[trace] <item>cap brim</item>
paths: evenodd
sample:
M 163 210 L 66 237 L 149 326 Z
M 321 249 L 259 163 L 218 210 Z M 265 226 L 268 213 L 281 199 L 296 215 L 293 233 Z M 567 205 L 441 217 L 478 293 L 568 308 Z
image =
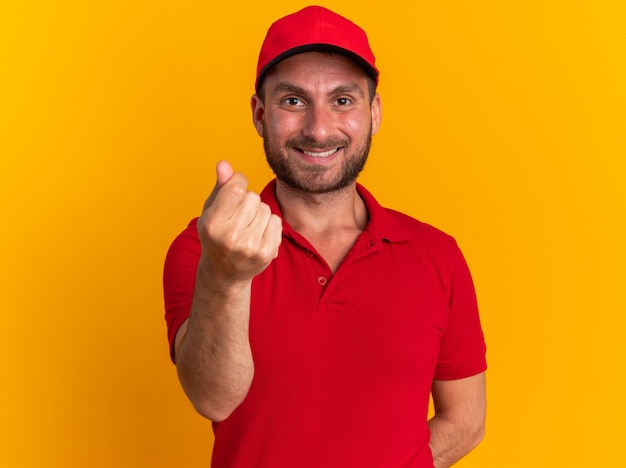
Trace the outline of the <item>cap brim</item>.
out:
M 290 49 L 278 55 L 264 66 L 260 72 L 257 80 L 256 87 L 257 91 L 267 72 L 274 66 L 281 61 L 287 58 L 301 53 L 312 52 L 328 52 L 341 54 L 351 59 L 361 66 L 368 75 L 377 81 L 379 73 L 377 69 L 373 67 L 365 60 L 357 54 L 346 49 L 334 45 L 321 43 L 319 44 L 308 44 Z

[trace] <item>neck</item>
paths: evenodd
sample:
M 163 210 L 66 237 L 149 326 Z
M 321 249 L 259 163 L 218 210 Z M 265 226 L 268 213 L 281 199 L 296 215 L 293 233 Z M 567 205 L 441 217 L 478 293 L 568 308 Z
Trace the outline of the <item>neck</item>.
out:
M 356 183 L 337 191 L 323 194 L 316 194 L 304 193 L 288 186 L 279 180 L 276 189 L 276 196 L 284 218 L 294 229 L 307 237 L 332 236 L 346 231 L 361 232 L 365 229 L 368 221 L 368 214 L 365 204 L 357 192 Z

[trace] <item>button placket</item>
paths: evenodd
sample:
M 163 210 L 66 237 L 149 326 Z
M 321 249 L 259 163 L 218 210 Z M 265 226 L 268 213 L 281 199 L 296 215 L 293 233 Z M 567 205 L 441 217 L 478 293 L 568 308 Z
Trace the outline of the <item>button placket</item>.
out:
M 329 282 L 330 277 L 326 272 L 325 264 L 321 258 L 310 248 L 305 248 L 304 252 L 307 258 L 313 261 L 312 265 L 314 265 L 313 270 L 317 275 L 314 277 L 316 282 L 319 294 L 322 294 Z

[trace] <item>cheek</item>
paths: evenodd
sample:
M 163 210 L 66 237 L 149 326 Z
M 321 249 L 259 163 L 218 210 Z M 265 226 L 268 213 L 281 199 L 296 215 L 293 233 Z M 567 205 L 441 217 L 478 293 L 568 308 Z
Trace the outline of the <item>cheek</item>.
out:
M 352 136 L 356 136 L 360 134 L 365 134 L 369 133 L 371 126 L 371 121 L 368 116 L 360 115 L 358 116 L 353 116 L 345 120 L 344 123 L 345 127 L 349 132 Z
M 266 119 L 266 124 L 269 134 L 276 138 L 283 138 L 288 137 L 298 131 L 299 125 L 297 115 L 285 115 L 281 116 L 276 116 L 268 121 Z

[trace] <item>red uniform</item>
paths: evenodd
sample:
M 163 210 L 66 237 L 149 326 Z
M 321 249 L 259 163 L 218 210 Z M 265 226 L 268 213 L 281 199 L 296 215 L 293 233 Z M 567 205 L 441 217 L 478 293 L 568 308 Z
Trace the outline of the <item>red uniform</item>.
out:
M 213 467 L 433 467 L 427 423 L 429 395 L 433 379 L 449 380 L 472 376 L 486 370 L 485 349 L 471 276 L 455 240 L 433 227 L 382 206 L 359 184 L 358 190 L 368 209 L 369 223 L 334 274 L 308 241 L 285 223 L 278 257 L 253 280 L 250 317 L 250 340 L 255 366 L 254 380 L 245 401 L 225 420 L 214 425 Z M 166 260 L 164 278 L 166 316 L 171 347 L 180 324 L 189 316 L 200 249 L 194 220 L 172 244 Z M 261 198 L 280 216 L 273 181 L 262 191 Z

